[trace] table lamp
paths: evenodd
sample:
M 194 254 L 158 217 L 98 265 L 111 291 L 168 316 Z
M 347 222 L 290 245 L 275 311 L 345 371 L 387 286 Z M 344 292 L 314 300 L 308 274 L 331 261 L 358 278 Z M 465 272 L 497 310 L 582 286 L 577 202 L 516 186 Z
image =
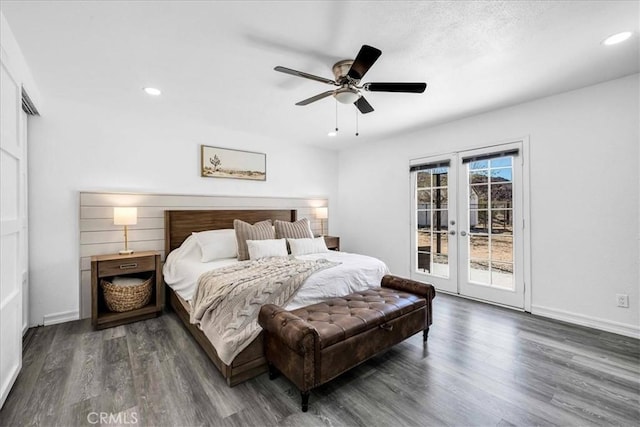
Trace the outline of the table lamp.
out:
M 324 236 L 324 220 L 328 218 L 328 208 L 326 207 L 320 207 L 316 208 L 316 217 L 321 220 L 321 236 Z
M 118 252 L 122 255 L 128 254 L 132 254 L 134 252 L 128 248 L 128 233 L 127 226 L 137 224 L 137 208 L 133 207 L 114 207 L 114 225 L 123 225 L 124 229 L 125 249 Z

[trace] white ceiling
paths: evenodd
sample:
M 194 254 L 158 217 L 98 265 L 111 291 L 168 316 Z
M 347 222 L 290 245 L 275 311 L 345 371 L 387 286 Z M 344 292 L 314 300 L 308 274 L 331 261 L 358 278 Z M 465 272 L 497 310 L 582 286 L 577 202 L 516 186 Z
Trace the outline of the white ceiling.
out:
M 368 141 L 557 93 L 639 72 L 639 1 L 505 1 L 371 2 L 305 1 L 174 2 L 164 1 L 114 2 L 2 1 L 1 8 L 23 51 L 46 102 L 47 97 L 64 97 L 80 103 L 95 103 L 135 114 L 150 104 L 141 87 L 154 86 L 164 90 L 158 101 L 164 114 L 297 143 L 338 149 L 357 142 Z M 363 43 L 375 46 L 384 53 L 362 81 L 425 81 L 429 84 L 424 94 L 365 93 L 376 112 L 359 116 L 360 137 L 354 137 L 356 108 L 347 104 L 337 106 L 341 132 L 336 139 L 326 135 L 334 127 L 336 102 L 330 97 L 305 107 L 293 105 L 298 101 L 332 88 L 324 84 L 275 72 L 272 67 L 280 65 L 333 79 L 331 67 L 337 60 L 353 58 Z M 600 43 L 606 36 L 625 30 L 635 31 L 631 41 L 607 48 Z

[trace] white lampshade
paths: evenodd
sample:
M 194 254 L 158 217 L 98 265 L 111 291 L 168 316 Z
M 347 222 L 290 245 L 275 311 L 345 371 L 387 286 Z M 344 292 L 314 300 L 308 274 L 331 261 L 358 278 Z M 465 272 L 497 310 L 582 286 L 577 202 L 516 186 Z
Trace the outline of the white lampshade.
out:
M 349 88 L 339 88 L 334 94 L 335 99 L 339 102 L 345 104 L 351 104 L 357 101 L 361 96 L 357 90 Z
M 328 208 L 326 207 L 319 207 L 315 209 L 316 217 L 319 219 L 327 219 L 328 217 Z
M 133 225 L 137 224 L 137 207 L 114 207 L 114 225 Z

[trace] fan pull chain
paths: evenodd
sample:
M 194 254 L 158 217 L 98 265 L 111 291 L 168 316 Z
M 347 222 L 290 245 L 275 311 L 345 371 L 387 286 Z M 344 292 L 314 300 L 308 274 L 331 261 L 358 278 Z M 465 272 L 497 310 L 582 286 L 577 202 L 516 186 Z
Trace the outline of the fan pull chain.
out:
M 355 112 L 356 116 L 356 131 L 355 136 L 359 136 L 358 125 L 358 112 L 357 108 Z
M 336 99 L 335 104 L 335 130 L 337 134 L 338 130 L 338 102 Z

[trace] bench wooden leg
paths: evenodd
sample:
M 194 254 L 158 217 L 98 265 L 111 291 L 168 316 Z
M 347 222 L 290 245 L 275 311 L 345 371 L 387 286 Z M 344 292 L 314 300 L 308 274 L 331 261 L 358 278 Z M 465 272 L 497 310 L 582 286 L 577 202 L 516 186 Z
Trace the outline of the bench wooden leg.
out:
M 423 340 L 425 343 L 428 339 L 429 328 L 427 326 L 427 328 L 423 330 Z
M 269 379 L 272 380 L 276 379 L 279 375 L 280 374 L 278 370 L 272 364 L 268 364 Z
M 301 406 L 302 412 L 307 412 L 308 410 L 308 404 L 310 392 L 308 391 L 304 392 L 301 392 Z

